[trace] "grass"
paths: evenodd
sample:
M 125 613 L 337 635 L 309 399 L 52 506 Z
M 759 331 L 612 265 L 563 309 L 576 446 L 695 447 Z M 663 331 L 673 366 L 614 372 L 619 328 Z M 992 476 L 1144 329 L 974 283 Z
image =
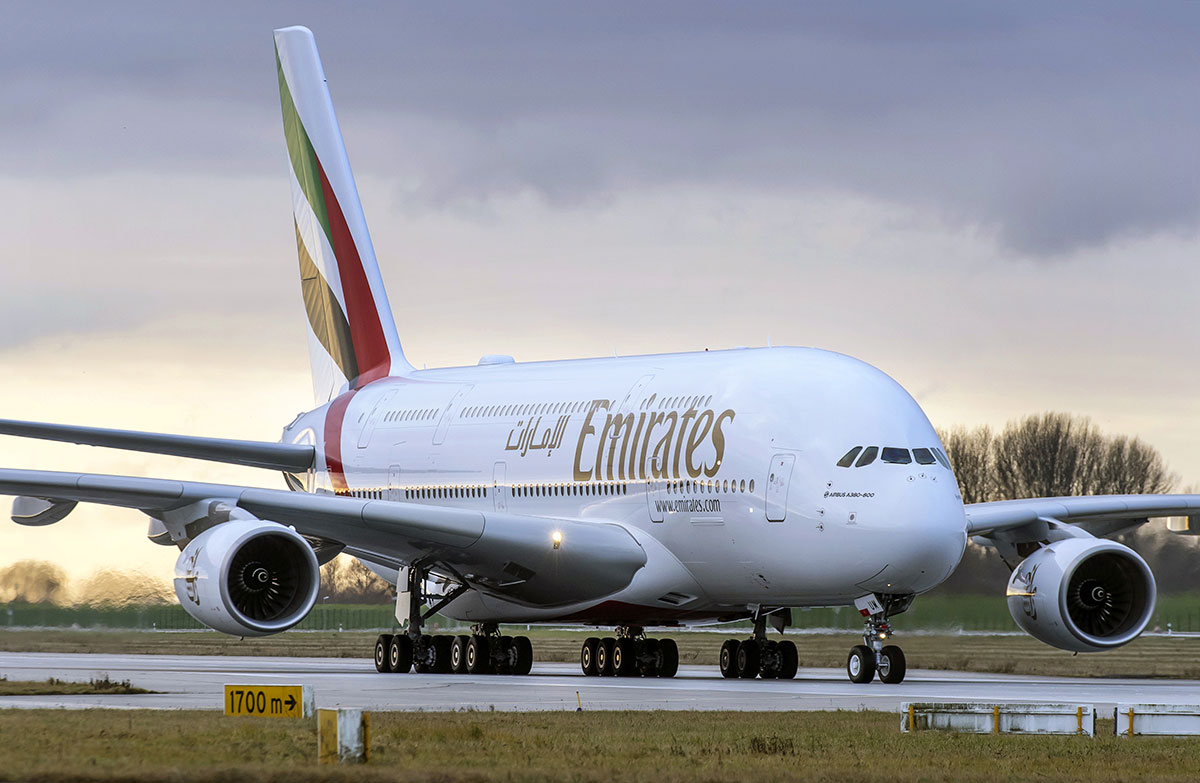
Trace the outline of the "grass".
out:
M 1200 741 L 1167 738 L 1061 737 L 968 735 L 934 732 L 901 735 L 895 714 L 874 712 L 778 713 L 571 712 L 557 713 L 373 713 L 370 763 L 360 767 L 317 767 L 315 722 L 227 717 L 208 712 L 106 711 L 28 711 L 0 710 L 0 737 L 6 738 L 0 780 L 167 781 L 437 781 L 442 783 L 506 781 L 643 781 L 652 776 L 655 782 L 752 780 L 759 781 L 983 781 L 1004 783 L 1037 777 L 1092 783 L 1123 780 L 1156 781 L 1194 780 L 1200 764 Z
M 114 681 L 105 675 L 101 678 L 83 682 L 70 682 L 51 678 L 43 682 L 25 681 L 10 681 L 0 676 L 0 696 L 58 695 L 99 694 L 117 694 L 121 695 L 154 693 L 151 691 L 133 686 L 129 680 Z
M 1020 635 L 901 634 L 895 639 L 904 649 L 911 668 L 1060 676 L 1200 679 L 1200 638 L 1145 636 L 1122 648 L 1105 653 L 1073 655 Z M 374 632 L 317 633 L 287 633 L 260 639 L 241 640 L 212 632 L 149 633 L 128 631 L 35 631 L 0 631 L 0 650 L 15 652 L 63 653 L 232 655 L 370 658 L 376 636 Z M 798 644 L 801 667 L 843 667 L 849 648 L 862 638 L 849 631 L 829 634 L 788 634 Z M 534 642 L 535 660 L 577 662 L 582 639 L 598 632 L 542 629 L 526 632 L 523 627 L 510 632 L 528 633 Z M 681 663 L 715 665 L 725 633 L 674 633 L 663 634 L 679 641 Z M 745 629 L 730 629 L 728 636 L 745 636 Z
M 179 604 L 99 606 L 60 606 L 44 603 L 0 603 L 0 627 L 23 628 L 56 628 L 152 630 L 204 630 Z M 995 593 L 986 595 L 954 594 L 921 596 L 896 622 L 905 630 L 1015 631 L 1003 594 L 1003 587 L 999 584 Z M 322 600 L 298 626 L 299 630 L 314 631 L 331 630 L 368 631 L 392 627 L 394 608 L 390 605 L 325 604 Z M 1151 627 L 1165 629 L 1170 625 L 1176 632 L 1200 631 L 1200 594 L 1160 595 Z M 803 629 L 831 629 L 858 630 L 862 620 L 852 607 L 797 610 L 792 613 L 795 627 Z M 442 628 L 455 624 L 447 618 L 435 616 L 430 621 L 432 627 Z

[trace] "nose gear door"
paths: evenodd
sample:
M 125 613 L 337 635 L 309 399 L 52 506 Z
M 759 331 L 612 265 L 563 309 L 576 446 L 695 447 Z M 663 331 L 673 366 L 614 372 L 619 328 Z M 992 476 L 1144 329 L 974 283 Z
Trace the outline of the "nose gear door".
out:
M 787 502 L 790 479 L 795 461 L 795 454 L 777 454 L 772 458 L 769 469 L 766 493 L 766 519 L 770 522 L 783 522 L 786 516 Z

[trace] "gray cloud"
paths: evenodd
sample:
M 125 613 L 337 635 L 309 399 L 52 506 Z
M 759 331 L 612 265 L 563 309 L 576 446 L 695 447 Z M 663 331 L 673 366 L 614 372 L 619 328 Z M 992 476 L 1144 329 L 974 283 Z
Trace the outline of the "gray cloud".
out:
M 444 209 L 530 190 L 555 205 L 578 207 L 636 187 L 725 184 L 813 192 L 831 189 L 933 209 L 952 222 L 981 226 L 1017 254 L 1052 257 L 1140 233 L 1195 230 L 1200 212 L 1200 163 L 1191 151 L 1200 130 L 1200 107 L 1192 96 L 1200 73 L 1200 3 L 989 6 L 944 2 L 905 4 L 684 3 L 575 5 L 545 2 L 519 4 L 328 4 L 167 6 L 147 3 L 71 4 L 26 9 L 0 33 L 0 97 L 7 109 L 0 140 L 27 153 L 0 161 L 0 171 L 30 176 L 187 165 L 210 173 L 274 175 L 282 168 L 269 30 L 283 24 L 304 23 L 315 29 L 357 169 L 394 178 L 406 208 Z

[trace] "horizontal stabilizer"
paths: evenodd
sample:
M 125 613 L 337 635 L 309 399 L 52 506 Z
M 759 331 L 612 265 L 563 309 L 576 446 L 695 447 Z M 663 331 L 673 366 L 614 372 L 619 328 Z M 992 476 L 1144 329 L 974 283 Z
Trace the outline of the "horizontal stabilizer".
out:
M 315 451 L 313 446 L 175 435 L 12 420 L 0 420 L 0 435 L 6 435 L 191 458 L 245 466 L 292 472 L 303 472 L 312 467 L 315 459 Z

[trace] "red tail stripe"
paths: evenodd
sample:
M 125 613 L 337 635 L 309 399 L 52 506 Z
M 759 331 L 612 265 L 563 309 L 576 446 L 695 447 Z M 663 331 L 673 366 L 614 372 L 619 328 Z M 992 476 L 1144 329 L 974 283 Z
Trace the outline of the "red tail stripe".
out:
M 356 392 L 351 390 L 334 399 L 327 410 L 324 425 L 324 447 L 326 467 L 335 493 L 348 489 L 342 459 L 342 432 L 345 415 L 349 404 Z
M 319 159 L 315 155 L 328 218 L 330 237 L 336 259 L 356 361 L 360 373 L 357 379 L 350 379 L 359 388 L 374 380 L 386 376 L 390 370 L 391 358 L 373 295 L 364 271 L 359 253 L 339 203 Z

